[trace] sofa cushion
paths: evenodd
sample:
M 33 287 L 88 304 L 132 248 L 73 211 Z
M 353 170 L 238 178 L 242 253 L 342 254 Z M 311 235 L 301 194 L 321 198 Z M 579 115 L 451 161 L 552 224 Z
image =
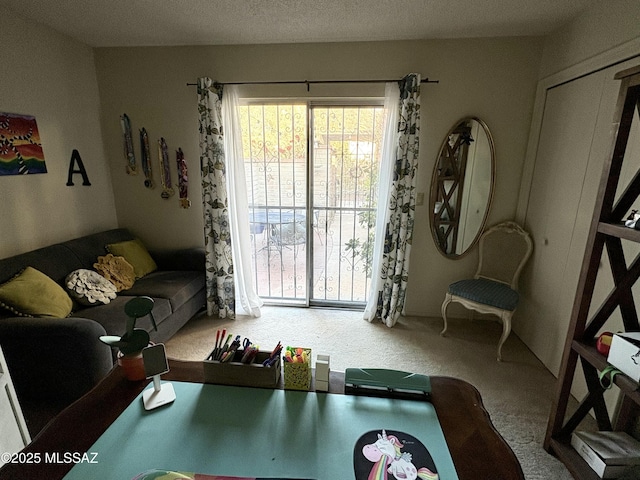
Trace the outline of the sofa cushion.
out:
M 64 246 L 57 244 L 20 254 L 15 256 L 0 260 L 0 284 L 9 280 L 29 266 L 34 267 L 49 277 L 57 283 L 62 285 L 65 278 L 70 272 L 79 268 L 84 268 L 75 256 L 70 254 L 69 250 Z
M 0 286 L 0 305 L 18 315 L 23 316 L 47 316 L 63 318 L 69 315 L 73 305 L 71 299 L 61 286 L 43 273 L 32 267 L 26 267 L 20 274 L 4 284 Z
M 201 272 L 191 271 L 156 271 L 136 281 L 132 288 L 131 288 L 120 293 L 125 295 L 138 296 L 149 296 L 155 299 L 162 298 L 166 299 L 170 301 L 172 310 L 175 311 L 204 288 L 205 282 L 205 277 Z
M 107 250 L 114 255 L 124 257 L 134 268 L 136 279 L 141 278 L 150 273 L 157 270 L 157 266 L 155 262 L 148 252 L 143 243 L 138 239 L 127 241 L 107 245 Z
M 103 305 L 95 307 L 91 307 L 74 312 L 71 316 L 86 318 L 94 320 L 103 326 L 106 331 L 107 335 L 116 335 L 120 336 L 125 333 L 126 327 L 127 316 L 124 309 L 126 303 L 134 297 L 120 294 L 116 299 L 111 301 L 108 305 Z M 154 306 L 152 312 L 157 325 L 159 325 L 166 320 L 172 313 L 170 302 L 168 300 L 160 298 L 154 298 Z M 149 316 L 138 318 L 136 324 L 136 328 L 140 328 L 150 333 L 153 331 L 153 325 Z
M 65 276 L 70 272 L 76 268 L 86 268 L 91 269 L 93 264 L 99 256 L 106 255 L 108 253 L 106 246 L 111 243 L 115 243 L 134 239 L 133 235 L 127 229 L 113 229 L 70 240 L 60 244 L 67 249 L 67 257 L 70 250 L 80 265 L 66 271 Z

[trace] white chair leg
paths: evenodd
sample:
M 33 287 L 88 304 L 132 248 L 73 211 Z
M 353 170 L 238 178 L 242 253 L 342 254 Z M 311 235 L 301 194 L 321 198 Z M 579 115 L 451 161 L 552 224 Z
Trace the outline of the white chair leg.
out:
M 446 315 L 446 311 L 448 304 L 452 302 L 452 297 L 450 293 L 445 294 L 445 299 L 441 307 L 441 311 L 444 323 L 443 329 L 440 334 L 441 336 L 445 336 L 446 331 L 448 327 L 447 319 Z
M 470 323 L 473 323 L 475 319 L 475 312 L 473 309 L 469 309 L 468 312 L 468 319 Z
M 511 319 L 513 312 L 506 311 L 500 316 L 503 326 L 503 332 L 501 337 L 499 341 L 498 350 L 498 354 L 497 359 L 500 363 L 502 360 L 501 350 L 504 343 L 508 337 L 510 333 L 511 329 Z

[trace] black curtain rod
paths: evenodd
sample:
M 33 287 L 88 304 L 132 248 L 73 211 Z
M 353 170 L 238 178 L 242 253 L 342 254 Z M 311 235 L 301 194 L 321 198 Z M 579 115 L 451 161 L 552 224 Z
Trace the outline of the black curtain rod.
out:
M 214 82 L 214 84 L 223 85 L 257 85 L 280 84 L 307 84 L 307 91 L 309 91 L 309 86 L 312 84 L 348 83 L 377 83 L 398 82 L 402 79 L 382 79 L 380 80 L 312 80 L 276 81 L 264 81 L 242 82 Z M 427 78 L 420 83 L 439 83 L 439 80 L 430 80 Z M 197 86 L 197 83 L 187 83 L 187 86 Z

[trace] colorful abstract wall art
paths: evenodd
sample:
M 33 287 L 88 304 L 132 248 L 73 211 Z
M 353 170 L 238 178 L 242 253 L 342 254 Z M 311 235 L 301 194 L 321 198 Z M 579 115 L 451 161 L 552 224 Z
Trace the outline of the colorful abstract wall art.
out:
M 35 117 L 33 116 L 0 112 L 0 176 L 7 175 L 14 175 L 47 173 L 45 161 Z

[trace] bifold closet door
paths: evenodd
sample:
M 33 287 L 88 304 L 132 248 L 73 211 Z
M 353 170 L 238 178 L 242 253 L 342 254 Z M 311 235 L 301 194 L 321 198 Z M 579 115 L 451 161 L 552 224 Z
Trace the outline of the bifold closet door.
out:
M 591 172 L 589 165 L 591 145 L 599 110 L 603 81 L 603 74 L 593 74 L 550 89 L 547 93 L 525 225 L 532 235 L 534 243 L 534 253 L 523 276 L 524 294 L 527 298 L 518 312 L 521 319 L 520 335 L 551 371 L 557 373 L 560 363 L 574 296 L 577 278 L 567 278 L 567 265 L 573 249 L 579 250 L 578 273 L 586 235 L 580 239 L 574 238 L 576 223 L 581 214 L 590 219 L 594 203 L 587 200 L 596 197 L 591 185 L 596 187 L 601 171 Z
M 525 298 L 518 312 L 521 321 L 517 331 L 521 338 L 554 374 L 558 373 L 584 254 L 590 224 L 604 161 L 610 153 L 613 117 L 619 90 L 619 81 L 613 79 L 616 73 L 637 64 L 638 60 L 626 62 L 559 85 L 547 91 L 542 124 L 525 223 L 534 240 L 534 253 L 522 279 L 522 293 Z M 599 280 L 593 297 L 603 297 L 611 290 L 610 276 L 603 275 L 604 282 Z

